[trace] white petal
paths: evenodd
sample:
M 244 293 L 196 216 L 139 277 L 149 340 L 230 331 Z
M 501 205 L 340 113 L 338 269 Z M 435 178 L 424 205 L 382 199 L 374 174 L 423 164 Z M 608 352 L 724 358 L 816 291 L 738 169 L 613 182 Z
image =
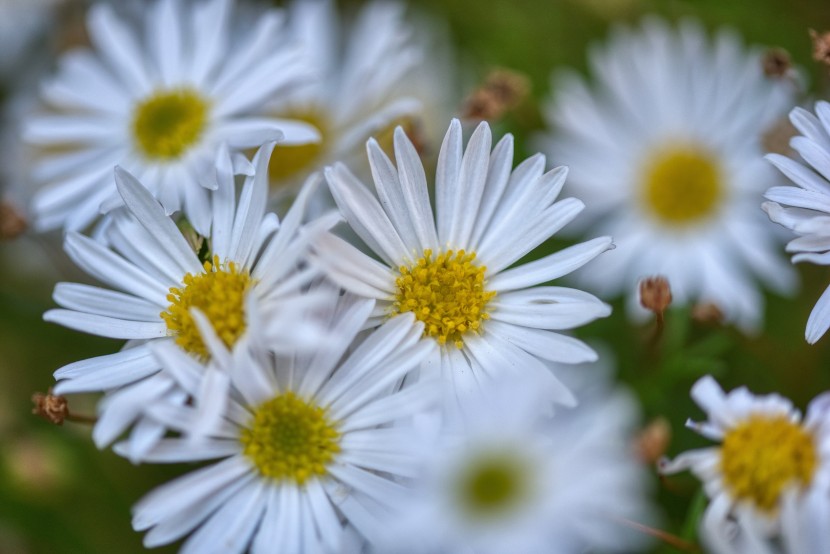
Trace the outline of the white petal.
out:
M 500 291 L 513 290 L 524 288 L 553 280 L 568 274 L 582 266 L 613 246 L 611 237 L 600 237 L 569 247 L 535 261 L 498 273 L 489 279 L 488 289 Z
M 118 190 L 128 208 L 142 225 L 146 231 L 160 243 L 170 250 L 173 259 L 178 263 L 183 273 L 199 274 L 202 268 L 195 254 L 175 224 L 165 213 L 161 206 L 144 186 L 128 172 L 120 167 L 115 167 L 115 179 Z
M 823 293 L 812 310 L 808 320 L 805 337 L 808 343 L 815 344 L 826 332 L 830 325 L 830 286 Z

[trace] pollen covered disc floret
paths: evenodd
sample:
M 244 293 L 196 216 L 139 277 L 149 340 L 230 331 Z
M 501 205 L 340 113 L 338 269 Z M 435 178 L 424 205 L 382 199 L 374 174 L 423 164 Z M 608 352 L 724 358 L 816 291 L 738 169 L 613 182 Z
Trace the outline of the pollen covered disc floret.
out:
M 209 117 L 209 103 L 197 91 L 187 88 L 157 92 L 138 103 L 135 108 L 132 128 L 134 139 L 139 150 L 149 158 L 162 160 L 179 158 L 191 147 L 197 143 L 205 130 Z
M 769 512 L 776 510 L 782 493 L 787 486 L 795 484 L 800 487 L 809 487 L 818 463 L 818 454 L 813 435 L 801 425 L 783 416 L 770 416 L 753 415 L 728 432 L 723 439 L 721 454 L 721 468 L 725 484 L 735 497 L 752 501 L 761 510 Z
M 203 360 L 207 360 L 211 356 L 189 311 L 192 306 L 203 312 L 212 325 L 217 335 L 230 349 L 246 330 L 246 322 L 244 310 L 244 298 L 253 281 L 248 270 L 240 267 L 233 262 L 222 263 L 216 255 L 212 261 L 204 261 L 204 273 L 193 274 L 189 273 L 184 276 L 182 288 L 172 287 L 167 298 L 171 305 L 161 315 L 171 335 L 175 336 L 176 343 L 186 351 Z
M 291 391 L 274 397 L 257 408 L 248 427 L 241 430 L 240 439 L 244 447 L 243 452 L 255 465 L 262 475 L 277 480 L 288 480 L 302 486 L 309 479 L 326 475 L 326 467 L 340 451 L 340 434 L 324 408 L 302 399 Z
M 468 253 L 463 250 L 455 251 L 449 250 L 434 257 L 432 250 L 426 249 L 423 256 L 413 266 L 400 266 L 400 275 L 395 281 L 397 290 L 392 308 L 393 313 L 413 312 L 416 318 L 425 324 L 424 334 L 434 338 L 441 344 L 452 343 L 460 349 L 463 345 L 464 333 L 478 331 L 483 320 L 490 319 L 485 309 L 488 302 L 495 296 L 496 292 L 486 290 L 484 277 L 486 267 L 475 264 L 475 252 Z

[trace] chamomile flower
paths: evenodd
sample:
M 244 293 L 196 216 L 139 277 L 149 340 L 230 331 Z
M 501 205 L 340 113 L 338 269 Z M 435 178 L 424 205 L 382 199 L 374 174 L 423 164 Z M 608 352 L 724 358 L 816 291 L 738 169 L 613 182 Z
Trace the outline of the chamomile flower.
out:
M 575 194 L 589 205 L 585 222 L 593 231 L 613 235 L 617 247 L 590 270 L 579 275 L 586 287 L 602 295 L 627 293 L 632 314 L 637 312 L 636 285 L 642 277 L 658 274 L 668 277 L 675 304 L 710 302 L 717 305 L 728 320 L 749 331 L 757 327 L 763 317 L 763 297 L 755 282 L 756 277 L 780 293 L 792 290 L 796 274 L 777 256 L 778 237 L 757 209 L 759 196 L 778 178 L 763 161 L 762 136 L 793 104 L 793 88 L 790 82 L 765 78 L 759 52 L 746 50 L 734 34 L 721 30 L 712 42 L 698 25 L 684 21 L 676 30 L 661 21 L 650 19 L 638 31 L 619 28 L 604 47 L 593 50 L 590 62 L 598 83 L 591 90 L 580 77 L 566 76 L 556 82 L 556 95 L 546 112 L 554 129 L 547 148 L 553 161 L 569 166 Z
M 73 363 L 56 371 L 56 394 L 96 391 L 116 391 L 114 400 L 106 400 L 93 435 L 99 447 L 112 441 L 154 400 L 164 398 L 183 400 L 179 384 L 163 371 L 146 346 L 153 342 L 170 342 L 195 359 L 230 356 L 235 350 L 259 347 L 281 352 L 316 345 L 320 331 L 306 312 L 325 299 L 302 291 L 317 272 L 302 265 L 308 239 L 298 236 L 303 211 L 314 188 L 313 183 L 304 190 L 280 227 L 276 216 L 265 213 L 267 190 L 267 163 L 273 143 L 262 147 L 253 159 L 255 174 L 248 177 L 236 202 L 231 157 L 224 148 L 216 165 L 218 189 L 212 193 L 212 222 L 209 235 L 196 251 L 162 207 L 136 179 L 123 169 L 116 168 L 116 184 L 127 210 L 114 215 L 105 236 L 110 243 L 106 245 L 72 231 L 66 236 L 65 251 L 79 267 L 105 284 L 107 288 L 74 283 L 58 283 L 53 299 L 64 308 L 47 311 L 43 319 L 86 333 L 129 341 L 123 351 Z M 135 440 L 136 454 L 163 434 L 163 427 L 145 422 Z M 227 376 L 208 372 L 204 394 L 211 398 L 226 392 Z M 205 342 L 211 339 L 220 346 L 211 350 Z M 329 225 L 324 218 L 311 225 Z
M 588 551 L 631 552 L 646 539 L 627 527 L 624 520 L 643 522 L 648 518 L 645 471 L 634 458 L 629 444 L 636 414 L 631 398 L 621 393 L 603 393 L 581 398 L 579 407 L 551 412 L 548 398 L 530 380 L 500 384 L 499 389 L 485 390 L 461 417 L 450 419 L 437 444 L 425 449 L 426 467 L 419 493 L 413 496 L 409 512 L 393 530 L 388 552 L 401 552 L 493 554 L 505 552 L 575 554 Z
M 828 513 L 830 506 L 830 427 L 827 420 L 830 398 L 825 393 L 811 403 L 804 418 L 790 401 L 776 394 L 758 396 L 741 387 L 726 394 L 709 375 L 700 379 L 691 390 L 692 397 L 708 416 L 705 422 L 688 422 L 688 426 L 720 445 L 686 452 L 673 459 L 661 462 L 661 471 L 668 474 L 690 469 L 702 482 L 710 503 L 703 516 L 699 530 L 702 538 L 714 553 L 771 553 L 779 551 L 773 545 L 782 539 L 785 552 L 822 552 L 826 550 L 817 546 L 819 539 L 827 547 L 826 521 L 817 526 L 814 516 Z
M 575 289 L 537 285 L 560 277 L 585 264 L 611 246 L 611 238 L 601 237 L 563 250 L 533 262 L 507 269 L 578 215 L 584 204 L 571 198 L 555 202 L 568 174 L 564 167 L 544 173 L 545 157 L 536 154 L 512 171 L 513 137 L 507 134 L 491 152 L 491 132 L 485 122 L 475 130 L 463 154 L 461 124 L 454 119 L 446 135 L 439 156 L 435 188 L 436 210 L 431 206 L 425 174 L 415 149 L 400 126 L 393 135 L 397 170 L 374 139 L 366 143 L 377 195 L 356 178 L 340 163 L 325 172 L 333 196 L 349 225 L 380 259 L 380 263 L 333 234 L 323 234 L 315 241 L 313 259 L 340 285 L 356 294 L 377 299 L 375 322 L 410 312 L 425 325 L 424 334 L 440 346 L 422 369 L 425 373 L 442 375 L 451 390 L 461 397 L 475 390 L 480 381 L 508 373 L 525 376 L 545 375 L 554 402 L 573 403 L 573 397 L 543 363 L 542 359 L 573 364 L 596 359 L 595 353 L 581 341 L 553 331 L 573 328 L 609 314 L 610 308 L 592 295 Z
M 398 511 L 407 500 L 410 491 L 401 481 L 415 474 L 411 428 L 403 421 L 428 409 L 437 399 L 436 389 L 426 382 L 400 391 L 396 384 L 436 347 L 431 341 L 421 340 L 421 328 L 412 315 L 388 321 L 352 351 L 346 352 L 372 310 L 372 301 L 345 295 L 331 314 L 334 348 L 308 356 L 256 358 L 243 353 L 233 359 L 214 362 L 227 365 L 224 372 L 231 376 L 234 394 L 228 400 L 221 428 L 212 436 L 195 441 L 186 437 L 163 439 L 146 455 L 150 462 L 187 462 L 222 459 L 154 490 L 134 507 L 133 527 L 140 531 L 149 530 L 143 542 L 149 547 L 169 543 L 190 534 L 181 552 L 269 552 L 305 553 L 342 552 L 348 532 L 355 532 L 370 542 L 382 533 L 382 514 Z M 191 394 L 197 393 L 201 365 L 168 342 L 151 347 L 168 372 L 176 374 Z M 190 407 L 156 406 L 152 415 L 186 435 L 199 415 Z
M 427 71 L 434 63 L 425 63 L 426 43 L 414 35 L 414 26 L 405 20 L 405 4 L 395 1 L 374 1 L 365 5 L 350 24 L 338 13 L 334 2 L 329 0 L 311 2 L 296 0 L 289 5 L 288 30 L 298 42 L 304 45 L 305 64 L 314 70 L 317 78 L 303 85 L 293 95 L 283 95 L 271 102 L 269 108 L 273 114 L 305 121 L 317 128 L 322 137 L 319 142 L 295 146 L 279 144 L 272 158 L 270 171 L 277 196 L 291 192 L 291 183 L 301 183 L 308 174 L 336 161 L 353 162 L 358 159 L 365 141 L 372 136 L 384 135 L 391 144 L 391 132 L 397 124 L 406 124 L 410 132 L 417 135 L 426 109 L 437 109 L 423 101 L 427 96 L 418 92 L 426 88 L 434 92 L 444 90 L 443 81 Z
M 147 184 L 169 214 L 182 209 L 198 233 L 207 234 L 211 216 L 209 193 L 213 164 L 220 144 L 227 143 L 232 149 L 254 148 L 283 134 L 287 143 L 316 141 L 317 131 L 302 122 L 281 121 L 262 114 L 263 101 L 289 89 L 303 80 L 302 55 L 281 36 L 283 14 L 277 10 L 263 11 L 251 26 L 236 25 L 232 0 L 206 0 L 194 1 L 158 0 L 149 5 L 138 26 L 116 15 L 111 5 L 101 3 L 91 8 L 87 25 L 95 51 L 73 51 L 60 58 L 58 74 L 42 88 L 42 99 L 51 112 L 32 114 L 22 133 L 27 143 L 42 149 L 40 162 L 31 171 L 33 182 L 42 187 L 32 200 L 38 228 L 44 230 L 60 227 L 70 230 L 84 229 L 101 212 L 121 202 L 111 182 L 111 169 L 118 164 Z
M 794 231 L 799 237 L 787 244 L 787 251 L 795 253 L 792 258 L 793 263 L 804 261 L 824 265 L 830 264 L 830 180 L 830 104 L 822 101 L 815 105 L 816 116 L 797 106 L 790 114 L 790 119 L 801 135 L 791 139 L 791 145 L 807 165 L 778 154 L 770 154 L 766 157 L 797 186 L 780 186 L 770 188 L 764 196 L 771 201 L 763 204 L 763 208 L 772 220 Z M 817 342 L 830 327 L 830 287 L 828 287 L 817 302 L 807 322 L 806 339 L 811 344 Z

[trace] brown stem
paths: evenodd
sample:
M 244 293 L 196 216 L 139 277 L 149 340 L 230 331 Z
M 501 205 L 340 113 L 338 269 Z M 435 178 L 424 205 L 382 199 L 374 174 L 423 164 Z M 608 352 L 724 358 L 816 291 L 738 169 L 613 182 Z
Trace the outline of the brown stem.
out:
M 653 528 L 637 522 L 623 518 L 617 518 L 618 521 L 631 528 L 656 538 L 662 541 L 666 544 L 675 548 L 680 551 L 684 552 L 697 553 L 701 552 L 700 548 L 696 545 L 668 532 Z

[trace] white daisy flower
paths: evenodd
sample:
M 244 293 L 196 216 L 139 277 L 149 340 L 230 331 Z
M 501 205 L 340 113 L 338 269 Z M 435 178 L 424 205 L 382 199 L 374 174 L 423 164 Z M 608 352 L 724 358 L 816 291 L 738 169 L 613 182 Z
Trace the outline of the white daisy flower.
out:
M 794 254 L 792 258 L 793 263 L 804 261 L 824 265 L 830 264 L 830 188 L 830 104 L 820 101 L 815 105 L 816 116 L 797 106 L 790 114 L 790 119 L 801 135 L 791 139 L 791 146 L 801 157 L 805 164 L 778 154 L 770 154 L 766 157 L 797 186 L 780 186 L 770 188 L 764 196 L 773 202 L 766 202 L 762 206 L 772 220 L 794 231 L 799 237 L 789 242 L 786 249 Z M 828 287 L 817 302 L 807 322 L 806 339 L 812 344 L 818 341 L 830 327 L 830 287 Z
M 728 319 L 750 332 L 763 318 L 763 297 L 755 283 L 756 276 L 778 292 L 788 292 L 795 286 L 795 273 L 777 256 L 778 238 L 757 209 L 759 196 L 778 178 L 763 161 L 762 136 L 794 103 L 792 83 L 764 78 L 760 51 L 746 51 L 733 33 L 721 30 L 711 42 L 699 25 L 684 21 L 677 30 L 658 20 L 648 19 L 638 31 L 618 28 L 605 47 L 593 50 L 590 62 L 598 82 L 592 91 L 579 77 L 569 75 L 556 80 L 556 98 L 549 104 L 547 116 L 555 130 L 546 148 L 555 161 L 569 166 L 576 194 L 590 207 L 585 222 L 594 231 L 613 235 L 617 248 L 580 276 L 585 284 L 600 295 L 627 293 L 632 314 L 640 309 L 636 296 L 637 284 L 642 277 L 658 274 L 668 277 L 675 304 L 712 301 Z
M 281 225 L 273 214 L 265 214 L 268 158 L 273 145 L 263 146 L 254 157 L 255 175 L 248 177 L 236 202 L 231 157 L 224 148 L 216 165 L 218 189 L 212 193 L 212 222 L 209 235 L 200 250 L 204 262 L 162 207 L 132 175 L 117 167 L 115 183 L 128 211 L 115 214 L 106 234 L 109 246 L 74 232 L 67 233 L 65 251 L 78 266 L 110 288 L 73 283 L 58 283 L 53 299 L 64 308 L 47 311 L 43 319 L 90 334 L 129 341 L 122 352 L 76 362 L 57 370 L 55 394 L 95 391 L 118 391 L 104 403 L 93 436 L 99 447 L 111 442 L 155 399 L 185 400 L 175 379 L 163 372 L 147 347 L 151 342 L 171 342 L 196 359 L 226 358 L 236 350 L 258 347 L 280 352 L 318 345 L 320 329 L 305 313 L 329 297 L 303 293 L 303 288 L 317 273 L 309 268 L 300 269 L 309 239 L 298 236 L 303 211 L 314 188 L 313 183 L 305 189 Z M 135 439 L 136 454 L 162 435 L 163 427 L 145 422 Z M 209 399 L 225 393 L 228 376 L 209 371 L 204 393 Z M 311 224 L 329 226 L 334 222 L 330 216 Z M 211 349 L 206 343 L 211 339 L 218 346 Z
M 378 262 L 332 234 L 323 234 L 315 241 L 313 259 L 341 286 L 357 294 L 378 300 L 374 321 L 409 312 L 425 324 L 425 334 L 441 346 L 424 366 L 425 372 L 441 374 L 459 396 L 474 391 L 481 380 L 511 372 L 545 375 L 553 400 L 567 404 L 574 403 L 570 392 L 552 375 L 541 359 L 575 364 L 596 359 L 595 353 L 581 341 L 552 331 L 574 328 L 610 313 L 610 308 L 592 295 L 573 289 L 540 285 L 573 271 L 612 246 L 610 237 L 601 237 L 563 250 L 533 262 L 507 269 L 578 215 L 584 204 L 573 198 L 556 201 L 568 171 L 563 167 L 544 173 L 545 156 L 535 154 L 512 171 L 513 137 L 507 134 L 491 152 L 491 132 L 485 122 L 475 130 L 463 154 L 461 124 L 454 119 L 446 135 L 439 156 L 435 187 L 436 209 L 433 213 L 423 168 L 414 147 L 399 126 L 394 137 L 397 170 L 373 138 L 366 144 L 377 195 L 354 177 L 341 163 L 325 172 L 333 196 L 349 225 L 382 261 Z
M 743 387 L 725 394 L 712 377 L 704 376 L 692 387 L 691 396 L 708 415 L 707 422 L 688 422 L 687 426 L 721 445 L 684 452 L 673 460 L 663 460 L 659 468 L 664 474 L 690 470 L 703 482 L 704 490 L 711 501 L 703 516 L 699 530 L 702 538 L 714 553 L 761 554 L 778 552 L 775 542 L 783 539 L 783 550 L 790 553 L 825 552 L 830 542 L 830 535 L 826 536 L 826 520 L 819 527 L 809 518 L 830 513 L 830 431 L 828 420 L 830 395 L 821 395 L 811 403 L 804 419 L 790 401 L 776 394 L 756 396 Z M 816 540 L 823 540 L 824 548 L 818 548 Z
M 431 341 L 421 341 L 422 328 L 411 315 L 388 321 L 350 353 L 345 351 L 363 326 L 372 309 L 372 301 L 346 295 L 336 309 L 332 323 L 337 347 L 308 356 L 258 359 L 245 354 L 225 362 L 234 387 L 219 432 L 198 442 L 188 438 L 163 439 L 146 456 L 151 462 L 185 462 L 224 459 L 154 490 L 134 507 L 133 527 L 138 531 L 149 530 L 143 542 L 148 547 L 170 543 L 192 532 L 181 552 L 273 552 L 308 553 L 341 552 L 350 527 L 370 542 L 381 533 L 382 515 L 406 503 L 410 490 L 398 481 L 414 474 L 411 429 L 400 421 L 427 410 L 437 400 L 436 389 L 425 382 L 398 392 L 397 383 L 436 347 Z M 168 343 L 153 344 L 152 349 L 169 372 L 176 374 L 191 394 L 197 393 L 201 365 Z M 156 407 L 152 415 L 185 434 L 199 417 L 191 407 Z
M 627 526 L 633 521 L 643 523 L 649 516 L 645 498 L 646 472 L 634 458 L 629 444 L 637 413 L 630 397 L 620 393 L 580 397 L 580 407 L 550 413 L 549 399 L 533 386 L 534 380 L 502 384 L 485 392 L 462 418 L 450 421 L 437 444 L 427 449 L 427 465 L 421 490 L 412 498 L 409 515 L 391 528 L 389 552 L 501 553 L 505 552 L 575 554 L 588 551 L 633 552 L 648 539 Z
M 370 2 L 361 8 L 352 24 L 347 24 L 338 13 L 334 2 L 329 0 L 311 2 L 296 0 L 289 5 L 288 29 L 296 40 L 304 45 L 305 64 L 315 71 L 317 78 L 301 87 L 292 95 L 275 98 L 269 107 L 272 112 L 281 116 L 305 121 L 317 128 L 322 137 L 321 142 L 295 146 L 279 144 L 273 155 L 270 170 L 273 182 L 281 187 L 277 194 L 290 192 L 292 182 L 299 183 L 311 172 L 322 168 L 328 163 L 357 159 L 366 139 L 385 133 L 391 146 L 391 134 L 396 124 L 417 125 L 425 108 L 415 89 L 424 82 L 413 83 L 413 73 L 440 91 L 444 87 L 424 71 L 425 43 L 413 36 L 413 27 L 404 20 L 405 5 L 401 2 L 379 1 Z
M 318 139 L 315 129 L 301 122 L 280 121 L 262 114 L 263 101 L 301 82 L 305 72 L 299 50 L 289 47 L 281 33 L 283 14 L 275 10 L 263 11 L 251 26 L 234 26 L 232 0 L 206 0 L 191 3 L 172 0 L 160 0 L 148 5 L 138 29 L 116 15 L 108 3 L 91 7 L 87 29 L 96 51 L 72 51 L 61 58 L 57 75 L 42 88 L 42 99 L 53 112 L 33 115 L 25 126 L 23 137 L 30 144 L 43 149 L 41 162 L 32 169 L 32 180 L 42 188 L 32 200 L 38 229 L 46 230 L 61 226 L 71 231 L 85 228 L 99 213 L 121 203 L 111 180 L 111 168 L 119 164 L 145 182 L 170 214 L 182 208 L 196 230 L 206 236 L 212 218 L 208 191 L 216 186 L 210 179 L 219 144 L 226 143 L 232 148 L 252 148 L 279 137 L 277 129 L 282 130 L 286 143 L 305 143 Z

